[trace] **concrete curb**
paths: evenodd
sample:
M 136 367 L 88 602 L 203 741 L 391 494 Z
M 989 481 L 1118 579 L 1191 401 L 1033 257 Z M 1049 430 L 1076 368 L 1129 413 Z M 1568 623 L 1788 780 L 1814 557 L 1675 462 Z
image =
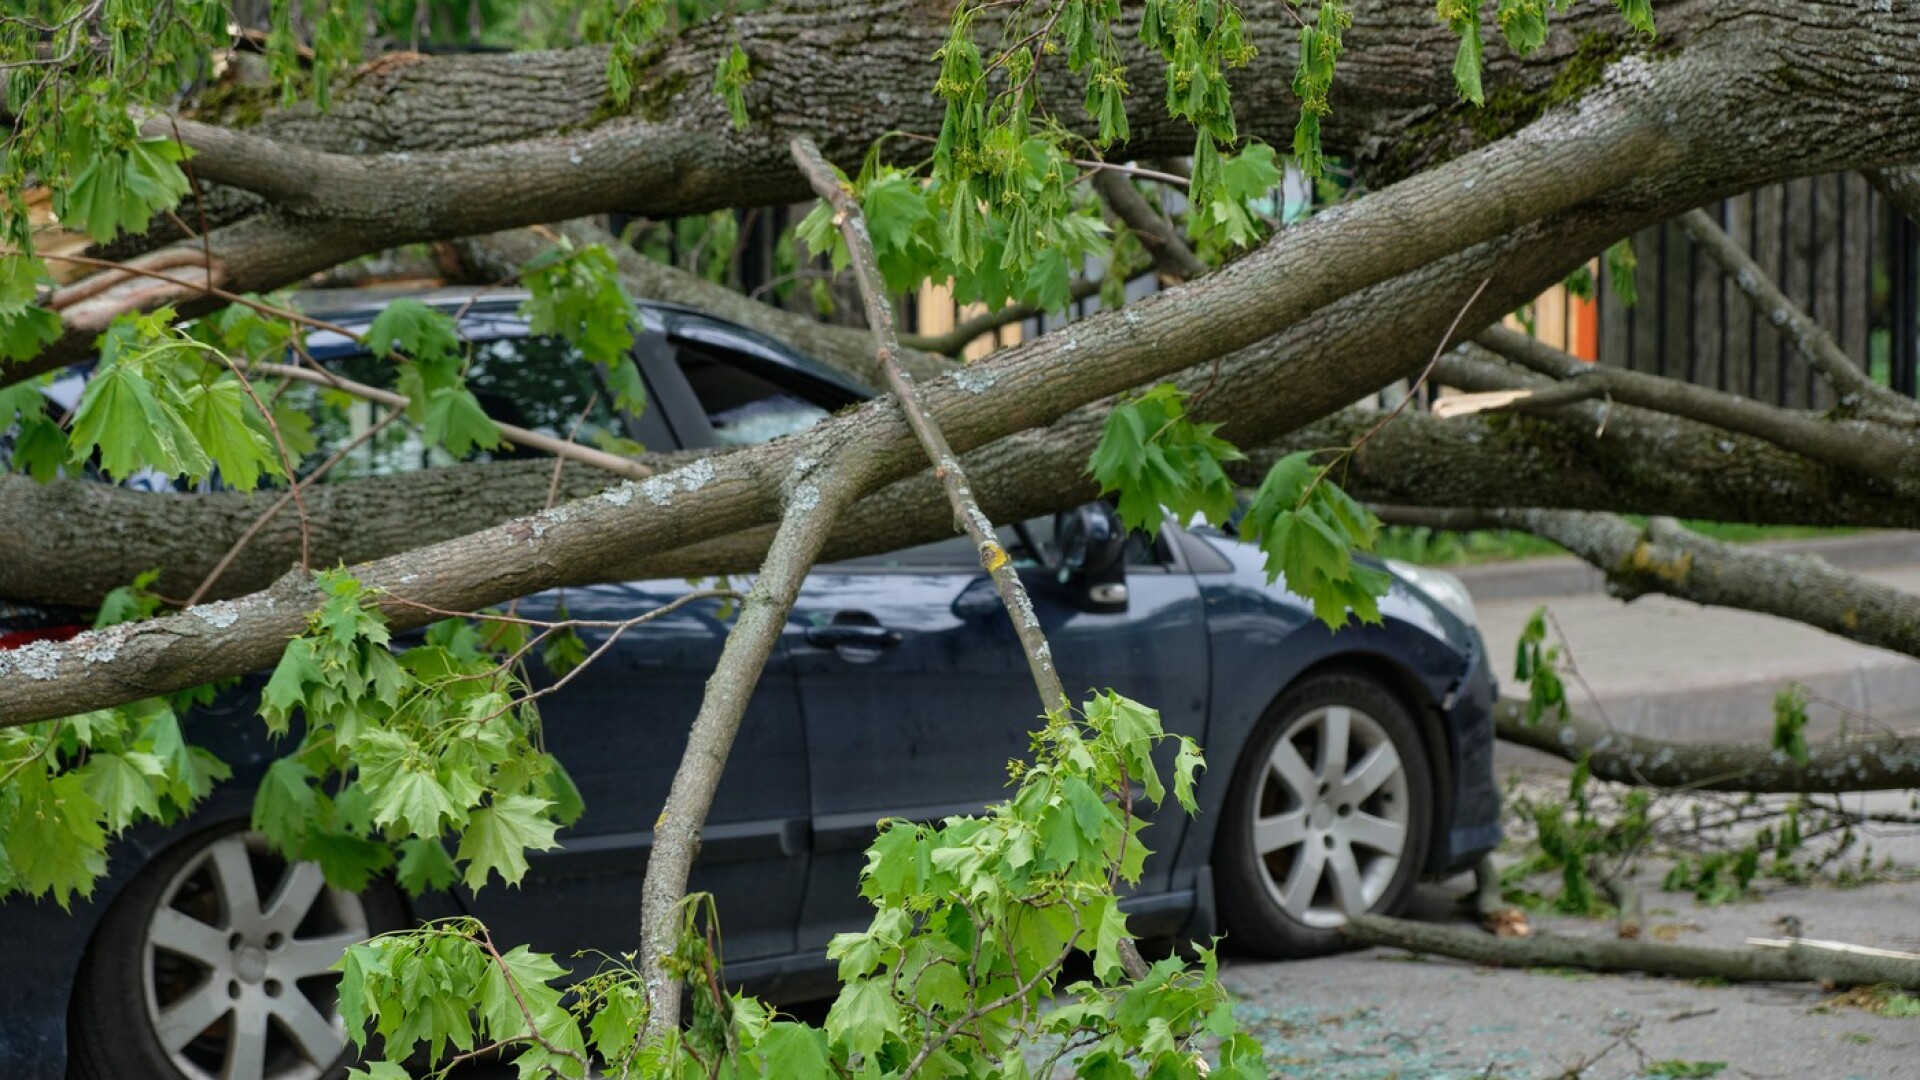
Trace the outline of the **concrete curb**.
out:
M 1557 556 L 1448 568 L 1465 583 L 1476 602 L 1604 593 L 1604 577 L 1596 568 L 1574 556 Z M 1753 547 L 1780 554 L 1817 556 L 1842 569 L 1857 570 L 1920 563 L 1920 531 L 1885 531 L 1814 539 L 1762 542 Z

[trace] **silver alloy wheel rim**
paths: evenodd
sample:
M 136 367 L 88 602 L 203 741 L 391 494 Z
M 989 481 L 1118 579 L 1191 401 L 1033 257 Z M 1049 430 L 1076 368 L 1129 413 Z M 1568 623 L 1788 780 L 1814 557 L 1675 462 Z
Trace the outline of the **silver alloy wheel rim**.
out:
M 169 880 L 147 925 L 142 952 L 143 987 L 147 1017 L 154 1035 L 176 1069 L 197 1080 L 315 1080 L 336 1063 L 348 1044 L 337 1006 L 337 976 L 328 970 L 348 946 L 370 934 L 364 905 L 353 893 L 326 887 L 317 862 L 288 863 L 270 853 L 264 838 L 252 833 L 234 833 L 216 839 Z
M 1296 718 L 1271 747 L 1252 809 L 1252 844 L 1270 897 L 1290 919 L 1318 930 L 1342 926 L 1349 914 L 1369 911 L 1387 891 L 1399 869 L 1411 813 L 1404 764 L 1384 728 L 1371 716 L 1352 706 L 1329 705 Z

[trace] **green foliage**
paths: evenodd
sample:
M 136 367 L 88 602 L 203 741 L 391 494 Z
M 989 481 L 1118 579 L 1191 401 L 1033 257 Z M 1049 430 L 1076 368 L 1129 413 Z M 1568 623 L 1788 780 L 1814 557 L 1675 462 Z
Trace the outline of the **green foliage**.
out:
M 1533 725 L 1539 723 L 1549 709 L 1564 709 L 1566 705 L 1565 687 L 1558 670 L 1562 652 L 1560 644 L 1547 644 L 1546 609 L 1543 605 L 1532 613 L 1517 642 L 1514 675 L 1515 681 L 1528 683 L 1529 689 L 1526 723 Z
M 1221 465 L 1245 457 L 1238 449 L 1215 434 L 1220 424 L 1196 424 L 1186 413 L 1187 394 L 1167 382 L 1112 410 L 1089 467 L 1105 494 L 1117 492 L 1119 516 L 1128 527 L 1156 534 L 1167 514 L 1184 524 L 1200 514 L 1217 523 L 1226 521 L 1236 507 L 1236 491 Z
M 743 131 L 750 125 L 744 94 L 744 87 L 752 78 L 748 54 L 736 42 L 717 64 L 713 85 L 714 92 L 719 95 L 727 107 L 732 124 L 736 130 Z
M 1220 259 L 1233 249 L 1252 246 L 1264 237 L 1267 228 L 1255 209 L 1281 182 L 1281 171 L 1271 147 L 1255 142 L 1236 154 L 1222 158 L 1221 185 L 1214 198 L 1197 211 L 1189 211 L 1189 230 L 1198 245 L 1197 252 L 1204 258 Z
M 1293 151 L 1301 172 L 1311 180 L 1325 176 L 1324 158 L 1321 151 L 1320 118 L 1332 112 L 1327 97 L 1332 85 L 1337 59 L 1344 46 L 1342 35 L 1352 24 L 1351 13 L 1344 0 L 1323 0 L 1315 22 L 1300 26 L 1300 60 L 1292 85 L 1293 92 L 1301 99 L 1301 113 L 1293 137 Z
M 50 375 L 21 382 L 0 390 L 0 434 L 12 429 L 12 446 L 6 469 L 30 474 L 37 482 L 46 483 L 55 478 L 68 456 L 67 436 L 48 413 L 47 403 L 42 391 Z
M 1483 56 L 1478 0 L 1439 0 L 1436 10 L 1439 19 L 1461 39 L 1452 72 L 1460 97 L 1478 106 L 1485 104 L 1485 97 L 1481 80 Z
M 1620 240 L 1609 246 L 1604 255 L 1606 279 L 1615 296 L 1624 307 L 1632 308 L 1637 302 L 1637 262 L 1631 238 L 1627 237 Z
M 1651 834 L 1651 794 L 1638 788 L 1628 793 L 1613 820 L 1604 820 L 1594 812 L 1586 790 L 1592 776 L 1585 760 L 1580 761 L 1570 776 L 1566 800 L 1521 805 L 1534 827 L 1538 849 L 1502 872 L 1503 881 L 1511 884 L 1544 872 L 1558 872 L 1562 888 L 1551 902 L 1554 909 L 1567 914 L 1598 916 L 1613 910 L 1602 889 L 1606 880 L 1622 871 L 1629 860 L 1645 847 Z M 1509 897 L 1524 899 L 1517 891 L 1509 889 Z
M 121 316 L 102 338 L 101 358 L 73 415 L 68 461 L 81 464 L 97 453 L 102 471 L 119 480 L 148 469 L 198 482 L 218 470 L 224 484 L 244 491 L 253 489 L 264 475 L 285 478 L 286 471 L 271 438 L 266 416 L 225 355 L 171 323 L 175 313 L 164 307 L 150 314 Z
M 1772 735 L 1772 750 L 1799 765 L 1804 766 L 1808 763 L 1808 748 L 1805 736 L 1805 729 L 1808 719 L 1806 711 L 1807 697 L 1799 686 L 1790 686 L 1777 693 L 1774 702 L 1774 725 Z
M 1645 1075 L 1652 1077 L 1675 1078 L 1704 1078 L 1717 1076 L 1728 1068 L 1728 1063 L 1721 1061 L 1675 1059 L 1667 1059 L 1650 1063 L 1646 1066 Z
M 632 356 L 635 328 L 640 325 L 639 313 L 620 285 L 618 264 L 612 253 L 598 243 L 577 249 L 564 241 L 521 267 L 521 281 L 531 294 L 521 308 L 535 334 L 556 334 L 575 344 L 587 359 L 603 368 L 616 408 L 637 413 L 645 406 L 644 387 Z
M 513 670 L 483 650 L 479 636 L 459 620 L 435 624 L 422 644 L 396 655 L 388 648 L 388 630 L 372 596 L 342 570 L 315 575 L 323 600 L 309 619 L 308 631 L 288 644 L 262 695 L 260 714 L 274 732 L 286 732 L 297 717 L 304 720 L 301 741 L 272 771 L 257 793 L 252 824 L 290 857 L 318 859 L 334 884 L 348 887 L 393 863 L 392 844 L 419 841 L 405 847 L 402 881 L 411 887 L 443 881 L 457 868 L 468 886 L 480 889 L 493 873 L 515 885 L 527 869 L 524 852 L 554 847 L 554 832 L 565 820 L 562 803 L 578 799 L 558 762 L 538 747 L 538 716 Z M 451 859 L 428 848 L 446 838 L 459 845 Z
M 93 622 L 93 629 L 97 630 L 116 624 L 149 618 L 156 614 L 162 603 L 161 598 L 150 592 L 150 587 L 160 574 L 159 568 L 140 573 L 130 584 L 114 588 L 104 597 Z
M 1436 0 L 1436 17 L 1461 39 L 1453 67 L 1455 83 L 1461 98 L 1483 107 L 1487 99 L 1482 84 L 1484 48 L 1481 36 L 1481 12 L 1484 0 Z M 1495 0 L 1495 22 L 1507 44 L 1518 55 L 1525 56 L 1541 47 L 1547 39 L 1551 14 L 1569 9 L 1573 0 Z M 1650 39 L 1655 33 L 1650 0 L 1613 0 L 1627 22 Z
M 203 749 L 185 745 L 172 702 L 154 699 L 71 717 L 0 730 L 0 898 L 16 893 L 29 897 L 50 896 L 65 909 L 74 896 L 90 897 L 94 881 L 105 872 L 107 839 L 142 820 L 172 822 L 188 811 L 231 771 Z
M 522 1076 L 579 1076 L 589 1046 L 614 1077 L 774 1076 L 798 1079 L 899 1075 L 916 1061 L 933 1076 L 980 1077 L 1029 1076 L 1026 1047 L 1038 1040 L 1079 1052 L 1081 1076 L 1206 1076 L 1202 1047 L 1213 1047 L 1215 1076 L 1265 1077 L 1259 1044 L 1237 1032 L 1211 949 L 1202 948 L 1192 969 L 1175 956 L 1158 962 L 1138 982 L 1125 977 L 1119 951 L 1128 931 L 1114 888 L 1138 880 L 1146 821 L 1129 810 L 1135 784 L 1156 805 L 1167 789 L 1152 760 L 1156 745 L 1175 742 L 1174 795 L 1188 811 L 1200 753 L 1191 740 L 1165 735 L 1153 710 L 1108 692 L 1093 698 L 1079 715 L 1056 715 L 1034 737 L 1032 762 L 1014 764 L 1015 792 L 983 815 L 927 824 L 888 820 L 869 849 L 861 889 L 875 909 L 867 930 L 835 936 L 827 955 L 837 963 L 843 987 L 819 1027 L 780 1017 L 755 1000 L 722 992 L 714 975 L 720 960 L 710 898 L 690 897 L 669 968 L 686 981 L 692 1023 L 656 1042 L 643 1041 L 647 996 L 630 959 L 607 958 L 575 985 L 570 1009 L 560 995 L 569 974 L 548 958 L 517 950 L 501 954 L 473 920 L 454 920 L 356 945 L 343 959 L 342 1011 L 357 1040 L 377 1031 L 386 1057 L 363 1075 L 377 1077 L 422 1046 L 434 1061 L 488 1042 L 507 1042 Z M 1061 986 L 1062 963 L 1075 952 L 1090 957 L 1092 978 Z
M 191 188 L 178 163 L 186 158 L 185 147 L 165 139 L 136 139 L 112 152 L 96 152 L 73 176 L 69 186 L 56 190 L 55 209 L 62 221 L 85 230 L 96 242 L 107 242 L 121 233 L 140 233 L 156 213 L 172 208 Z
M 1363 622 L 1379 622 L 1378 601 L 1391 585 L 1389 574 L 1354 560 L 1353 551 L 1371 551 L 1381 532 L 1378 520 L 1327 477 L 1329 469 L 1312 466 L 1310 453 L 1296 453 L 1276 463 L 1241 515 L 1238 532 L 1265 552 L 1269 581 L 1284 577 L 1288 588 L 1313 603 L 1316 615 L 1333 630 L 1344 624 L 1350 610 Z M 1215 434 L 1219 425 L 1193 422 L 1187 411 L 1188 396 L 1172 384 L 1162 384 L 1112 410 L 1088 468 L 1107 495 L 1117 493 L 1118 514 L 1127 527 L 1155 534 L 1167 515 L 1184 524 L 1199 515 L 1222 525 L 1232 517 L 1240 500 L 1222 465 L 1245 457 L 1235 446 Z
M 1616 5 L 1629 24 L 1649 38 L 1655 36 L 1656 31 L 1652 11 L 1651 0 L 1615 0 Z
M 1662 888 L 1668 891 L 1691 891 L 1699 903 L 1711 906 L 1726 903 L 1746 895 L 1761 868 L 1761 847 L 1756 843 L 1742 846 L 1732 851 L 1713 851 L 1694 856 L 1682 856 L 1676 859 L 1662 880 Z
M 1333 466 L 1315 467 L 1307 451 L 1287 455 L 1275 464 L 1255 493 L 1241 521 L 1240 532 L 1264 551 L 1269 581 L 1283 576 L 1288 589 L 1312 602 L 1316 616 L 1332 630 L 1345 624 L 1349 610 L 1363 623 L 1379 623 L 1378 599 L 1388 591 L 1392 579 L 1385 571 L 1355 561 L 1353 552 L 1371 550 L 1379 536 L 1380 522 L 1327 476 Z

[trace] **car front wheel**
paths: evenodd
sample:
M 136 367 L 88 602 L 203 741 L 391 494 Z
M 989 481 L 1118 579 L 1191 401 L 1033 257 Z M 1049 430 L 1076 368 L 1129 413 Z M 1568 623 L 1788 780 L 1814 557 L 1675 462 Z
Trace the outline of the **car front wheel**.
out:
M 317 1080 L 340 1073 L 350 1045 L 338 1011 L 337 974 L 329 970 L 349 945 L 401 924 L 399 899 L 379 885 L 359 894 L 326 886 L 316 862 L 290 862 L 274 854 L 258 833 L 215 829 L 183 842 L 139 873 L 106 916 L 89 951 L 73 1005 L 73 1074 L 89 1080 L 138 1076 L 184 1080 Z
M 1228 797 L 1215 854 L 1215 885 L 1230 943 L 1274 958 L 1322 955 L 1343 947 L 1337 931 L 1351 913 L 1395 913 L 1409 899 L 1426 858 L 1433 821 L 1433 787 L 1429 762 L 1413 717 L 1395 694 L 1373 679 L 1342 671 L 1313 676 L 1288 689 L 1269 711 L 1239 761 Z

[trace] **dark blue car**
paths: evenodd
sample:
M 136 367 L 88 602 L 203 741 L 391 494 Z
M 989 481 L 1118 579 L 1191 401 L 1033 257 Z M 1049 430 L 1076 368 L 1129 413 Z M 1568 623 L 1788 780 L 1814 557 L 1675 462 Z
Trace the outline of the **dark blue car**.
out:
M 1110 687 L 1160 709 L 1167 729 L 1197 737 L 1209 754 L 1196 817 L 1162 811 L 1145 837 L 1156 851 L 1128 908 L 1136 934 L 1167 939 L 1225 932 L 1234 946 L 1268 956 L 1302 956 L 1333 950 L 1346 912 L 1396 910 L 1420 877 L 1464 869 L 1498 840 L 1490 712 L 1495 689 L 1465 591 L 1449 576 L 1397 565 L 1382 624 L 1328 632 L 1296 597 L 1266 580 L 1260 554 L 1220 530 L 1167 527 L 1155 538 L 1121 535 L 1104 505 L 1006 528 L 1069 692 Z M 256 780 L 275 751 L 245 696 L 192 718 L 190 735 L 235 767 L 198 813 L 173 828 L 134 828 L 113 847 L 108 875 L 73 912 L 17 899 L 0 906 L 0 1077 L 259 1079 L 327 1076 L 347 1047 L 327 969 L 349 941 L 414 920 L 465 913 L 484 919 L 498 939 L 557 954 L 633 948 L 651 831 L 730 621 L 713 602 L 643 625 L 543 704 L 546 738 L 580 787 L 588 811 L 555 851 L 534 854 L 523 886 L 405 897 L 383 884 L 356 895 L 326 887 L 313 863 L 288 865 L 245 829 Z M 856 877 L 879 818 L 931 819 L 975 811 L 1003 794 L 1007 760 L 1025 755 L 1038 703 L 1011 628 L 965 537 L 816 568 L 749 708 L 713 808 L 691 887 L 716 894 L 730 979 L 780 999 L 816 994 L 832 975 L 822 951 L 832 935 L 868 924 Z M 647 304 L 636 354 L 651 404 L 637 417 L 596 406 L 581 432 L 634 438 L 654 450 L 756 443 L 804 428 L 871 391 L 759 334 L 691 310 Z M 596 371 L 554 340 L 529 337 L 514 295 L 450 298 L 474 347 L 469 384 L 496 418 L 564 435 L 597 393 Z M 567 589 L 564 603 L 574 618 L 616 621 L 685 593 L 677 579 Z M 359 476 L 435 464 L 435 454 L 399 428 L 340 467 Z M 379 382 L 381 364 L 319 334 L 311 347 L 344 373 Z M 1062 575 L 1053 538 L 1110 535 Z M 352 309 L 314 312 L 359 330 L 380 308 L 362 299 Z M 0 612 L 0 649 L 45 631 Z M 321 434 L 338 446 L 359 423 L 351 414 Z M 545 594 L 520 606 L 536 618 L 556 603 Z

